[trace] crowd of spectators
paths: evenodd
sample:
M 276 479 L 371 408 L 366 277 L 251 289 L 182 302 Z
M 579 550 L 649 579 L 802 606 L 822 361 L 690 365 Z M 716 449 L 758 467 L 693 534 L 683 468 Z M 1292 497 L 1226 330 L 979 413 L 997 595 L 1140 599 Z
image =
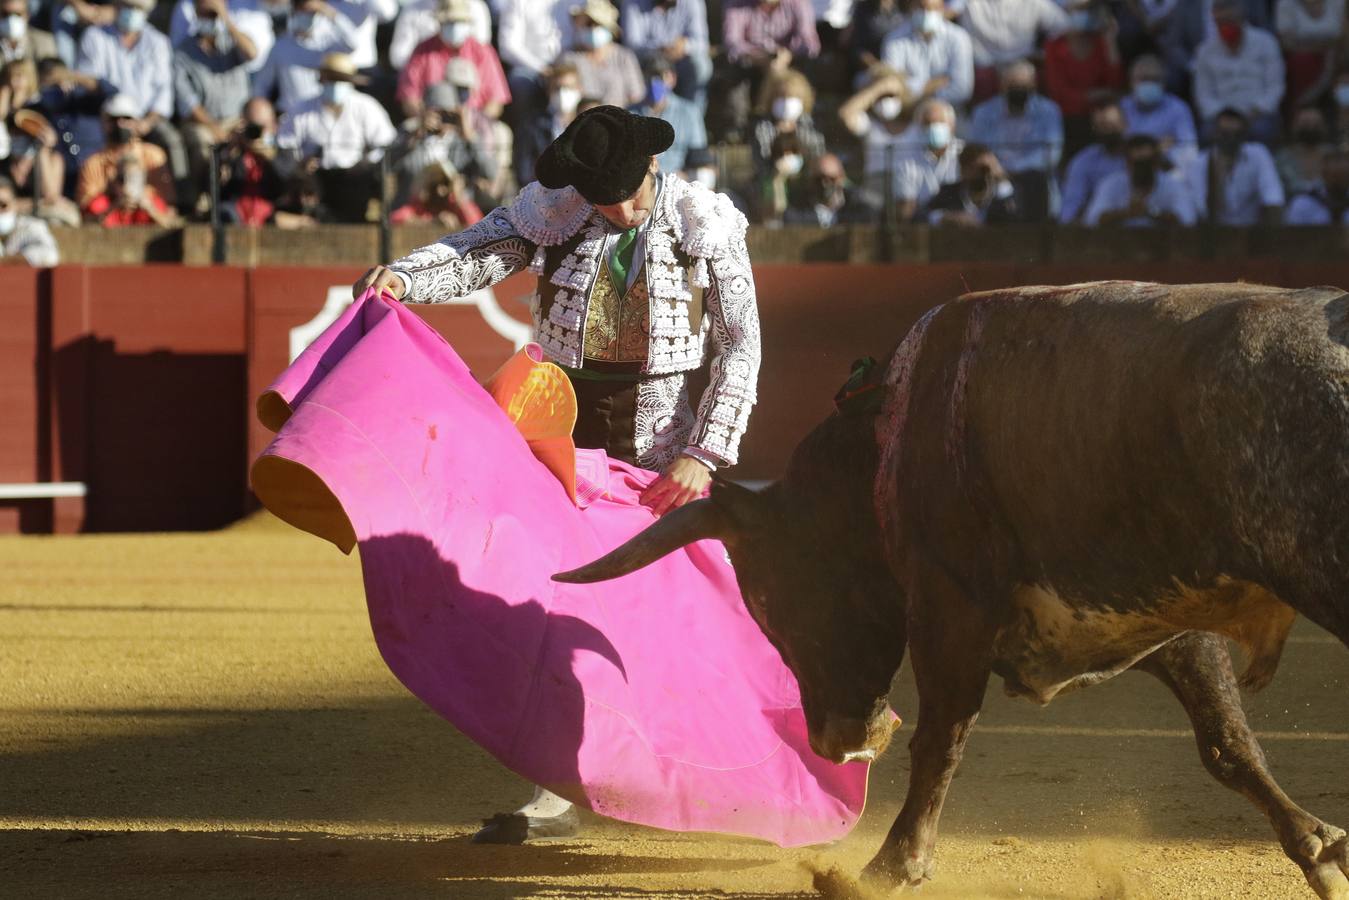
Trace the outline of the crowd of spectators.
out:
M 1083 224 L 1340 224 L 1349 214 L 1349 42 L 1344 0 L 711 0 L 426 0 L 0 0 L 0 236 L 6 252 L 40 265 L 56 252 L 47 226 L 168 224 L 220 215 L 226 222 L 297 229 L 330 222 L 434 222 L 447 229 L 466 227 L 530 180 L 538 153 L 581 111 L 598 103 L 624 106 L 671 121 L 678 137 L 660 167 L 725 191 L 757 222 L 769 225 L 890 221 L 956 225 L 1054 221 Z

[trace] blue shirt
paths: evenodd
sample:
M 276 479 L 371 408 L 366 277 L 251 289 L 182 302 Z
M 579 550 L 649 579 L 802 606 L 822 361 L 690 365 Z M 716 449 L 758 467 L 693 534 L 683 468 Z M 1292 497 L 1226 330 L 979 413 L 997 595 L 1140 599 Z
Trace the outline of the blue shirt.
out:
M 640 54 L 664 49 L 681 37 L 687 38 L 689 54 L 699 56 L 709 56 L 708 17 L 704 0 L 677 0 L 669 10 L 655 6 L 654 0 L 626 0 L 622 3 L 620 24 L 623 44 Z
M 635 110 L 645 116 L 656 116 L 669 123 L 674 131 L 674 140 L 670 147 L 656 158 L 662 172 L 677 173 L 683 170 L 688 151 L 707 147 L 707 140 L 704 119 L 696 104 L 671 92 L 666 97 L 664 106 L 658 113 L 648 105 Z
M 1088 208 L 1099 185 L 1109 176 L 1126 171 L 1126 163 L 1123 153 L 1110 154 L 1101 144 L 1092 144 L 1075 155 L 1069 164 L 1064 177 L 1061 200 L 1060 221 L 1065 224 L 1074 224 Z
M 1316 186 L 1293 197 L 1287 208 L 1284 218 L 1284 224 L 1292 226 L 1328 226 L 1333 224 L 1349 224 L 1349 208 L 1345 209 L 1341 214 L 1339 223 L 1335 222 L 1326 192 L 1322 184 Z
M 988 145 L 1008 172 L 1051 171 L 1057 164 L 1062 151 L 1063 133 L 1061 111 L 1053 101 L 1037 93 L 1030 96 L 1022 115 L 1011 116 L 1004 96 L 997 96 L 975 107 L 967 141 Z
M 1197 216 L 1192 196 L 1182 179 L 1169 172 L 1159 172 L 1153 189 L 1148 198 L 1147 204 L 1149 215 L 1154 216 L 1169 213 L 1175 216 L 1181 225 L 1190 226 L 1195 224 Z M 1085 216 L 1085 225 L 1097 226 L 1104 213 L 1128 208 L 1132 194 L 1131 178 L 1128 172 L 1121 171 L 1106 178 L 1097 188 Z M 1132 218 L 1124 221 L 1124 225 L 1132 227 L 1143 227 L 1157 224 L 1153 218 Z
M 970 37 L 963 29 L 943 20 L 937 30 L 927 37 L 911 23 L 907 23 L 885 37 L 881 51 L 882 62 L 903 76 L 912 96 L 920 96 L 928 82 L 934 78 L 945 76 L 951 80 L 933 95 L 956 106 L 969 101 L 973 90 L 974 72 Z
M 1176 147 L 1192 153 L 1197 149 L 1197 135 L 1193 115 L 1188 105 L 1174 95 L 1165 94 L 1160 102 L 1152 107 L 1145 107 L 1132 96 L 1128 96 L 1121 100 L 1120 105 L 1126 121 L 1125 135 L 1142 134 L 1149 135 L 1161 141 L 1169 139 L 1175 143 Z

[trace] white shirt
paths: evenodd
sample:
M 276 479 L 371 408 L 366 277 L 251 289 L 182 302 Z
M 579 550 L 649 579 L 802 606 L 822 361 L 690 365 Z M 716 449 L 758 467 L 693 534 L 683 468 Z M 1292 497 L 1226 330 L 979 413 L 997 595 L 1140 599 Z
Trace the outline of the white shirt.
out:
M 245 65 L 249 72 L 256 72 L 264 65 L 275 41 L 271 15 L 259 6 L 256 0 L 229 0 L 228 7 L 230 17 L 237 29 L 251 40 L 256 50 L 256 56 Z M 174 47 L 192 36 L 192 30 L 197 20 L 194 0 L 180 0 L 174 8 L 170 25 L 169 39 Z
M 1267 31 L 1247 25 L 1244 29 L 1241 44 L 1235 54 L 1217 36 L 1209 38 L 1196 50 L 1193 93 L 1195 104 L 1202 120 L 1213 119 L 1222 109 L 1230 107 L 1249 115 L 1253 113 L 1272 113 L 1277 110 L 1284 91 L 1284 66 L 1282 52 L 1277 40 Z
M 865 141 L 867 157 L 865 167 L 868 176 L 882 175 L 888 167 L 887 162 L 893 158 L 892 177 L 893 199 L 901 201 L 914 201 L 921 210 L 944 185 L 958 181 L 960 176 L 959 156 L 964 143 L 954 137 L 941 155 L 935 156 L 926 148 L 925 129 L 920 126 L 912 127 L 896 135 L 890 135 L 886 129 L 873 121 Z
M 1198 220 L 1192 194 L 1183 180 L 1170 172 L 1159 172 L 1152 190 L 1147 199 L 1147 209 L 1150 216 L 1158 216 L 1165 213 L 1173 214 L 1181 225 L 1192 226 Z M 1130 172 L 1122 171 L 1107 176 L 1097 187 L 1087 208 L 1083 220 L 1086 225 L 1096 227 L 1105 213 L 1127 209 L 1133 194 Z M 1121 223 L 1132 227 L 1156 224 L 1149 218 L 1132 218 Z
M 36 267 L 53 267 L 59 263 L 59 250 L 47 224 L 43 221 L 31 216 L 19 215 L 16 220 L 15 229 L 8 235 L 3 237 L 3 246 L 4 256 L 10 257 L 22 255 L 29 265 Z
M 406 65 L 417 45 L 440 32 L 441 24 L 437 16 L 438 0 L 413 0 L 404 6 L 397 19 L 389 49 L 389 60 L 393 68 L 400 70 Z M 484 46 L 491 46 L 492 25 L 490 12 L 484 0 L 467 0 L 471 16 L 471 36 Z
M 970 99 L 973 87 L 973 63 L 971 39 L 964 29 L 943 20 L 932 36 L 926 36 L 909 22 L 887 35 L 882 43 L 881 61 L 904 76 L 911 96 L 920 96 L 924 88 L 933 77 L 946 76 L 951 81 L 934 95 L 954 105 L 963 104 Z
M 1258 224 L 1263 206 L 1282 207 L 1285 201 L 1285 194 L 1272 155 L 1264 145 L 1256 142 L 1246 142 L 1242 146 L 1235 161 L 1229 170 L 1224 188 L 1224 208 L 1215 221 L 1220 225 L 1245 227 Z M 1209 164 L 1213 151 L 1209 149 L 1201 152 L 1184 170 L 1197 209 L 1202 216 L 1208 216 L 1209 208 L 1208 186 L 1209 182 Z
M 502 0 L 498 22 L 498 42 L 500 58 L 511 68 L 519 67 L 539 75 L 555 62 L 565 48 L 570 48 L 572 41 L 572 25 L 569 11 L 572 4 L 569 0 Z
M 1318 18 L 1312 17 L 1301 0 L 1278 0 L 1275 12 L 1275 29 L 1280 36 L 1298 41 L 1321 41 L 1332 43 L 1339 40 L 1345 22 L 1345 0 L 1326 0 L 1322 15 Z
M 817 21 L 822 21 L 837 29 L 842 30 L 852 23 L 855 0 L 811 0 Z
M 336 113 L 318 98 L 306 100 L 281 118 L 278 129 L 277 146 L 303 158 L 317 155 L 321 169 L 349 169 L 363 162 L 378 162 L 398 135 L 383 107 L 373 98 L 358 91 L 349 97 Z
M 267 97 L 275 87 L 278 92 L 277 109 L 281 112 L 286 112 L 301 102 L 318 96 L 321 92 L 317 69 L 324 55 L 331 52 L 350 53 L 357 36 L 356 26 L 346 16 L 339 12 L 334 19 L 318 16 L 311 31 L 301 40 L 289 32 L 278 37 L 264 65 L 257 71 L 253 81 L 253 92 L 255 96 Z
M 1068 29 L 1069 20 L 1066 12 L 1052 0 L 968 0 L 960 22 L 969 34 L 972 44 L 974 64 L 980 67 L 1001 66 L 1032 56 L 1036 50 L 1039 34 L 1054 36 Z
M 168 37 L 147 24 L 131 48 L 124 47 L 121 41 L 122 34 L 112 26 L 86 28 L 80 40 L 77 69 L 82 73 L 107 80 L 121 92 L 136 100 L 141 109 L 141 117 L 155 112 L 167 120 L 173 116 L 172 52 Z

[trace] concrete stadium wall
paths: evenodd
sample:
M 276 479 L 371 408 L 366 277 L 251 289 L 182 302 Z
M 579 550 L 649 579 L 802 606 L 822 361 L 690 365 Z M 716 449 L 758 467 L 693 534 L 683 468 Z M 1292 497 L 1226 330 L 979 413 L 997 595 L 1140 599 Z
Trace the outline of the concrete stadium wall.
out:
M 303 343 L 339 313 L 362 266 L 311 267 L 63 266 L 49 272 L 0 267 L 0 482 L 78 481 L 89 485 L 85 499 L 0 501 L 0 533 L 201 529 L 217 528 L 243 515 L 253 504 L 245 482 L 249 462 L 271 437 L 253 416 L 254 400 Z M 1349 262 L 1297 262 L 1264 256 L 1236 261 L 1050 264 L 980 263 L 755 265 L 765 347 L 760 398 L 736 473 L 745 478 L 771 478 L 780 472 L 792 447 L 830 408 L 831 397 L 858 356 L 884 354 L 926 309 L 966 291 L 1038 283 L 1060 284 L 1099 278 L 1130 278 L 1171 282 L 1248 280 L 1280 285 L 1349 284 Z M 533 277 L 521 274 L 462 303 L 413 307 L 485 378 L 527 333 L 527 300 Z

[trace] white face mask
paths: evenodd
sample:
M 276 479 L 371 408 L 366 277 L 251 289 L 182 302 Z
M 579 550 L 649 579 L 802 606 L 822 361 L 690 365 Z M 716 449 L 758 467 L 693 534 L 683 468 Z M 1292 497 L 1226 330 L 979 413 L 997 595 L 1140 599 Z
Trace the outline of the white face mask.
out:
M 892 121 L 898 118 L 903 110 L 902 100 L 898 97 L 894 96 L 888 96 L 882 98 L 876 102 L 875 109 L 877 116 L 883 120 L 888 121 Z
M 471 26 L 468 22 L 444 22 L 441 27 L 441 38 L 447 44 L 456 48 L 461 47 L 471 35 Z
M 13 232 L 17 223 L 17 213 L 13 210 L 9 210 L 4 212 L 0 212 L 0 235 L 7 236 Z
M 941 12 L 936 10 L 928 10 L 924 9 L 920 14 L 918 18 L 918 27 L 920 31 L 926 34 L 931 34 L 938 30 L 942 23 L 944 18 Z
M 608 46 L 612 40 L 612 34 L 605 28 L 601 26 L 593 26 L 585 33 L 586 37 L 585 41 L 588 46 L 596 49 Z
M 794 96 L 787 96 L 774 99 L 771 111 L 775 120 L 787 122 L 796 122 L 804 112 L 804 104 L 801 98 Z
M 930 123 L 927 127 L 927 140 L 929 147 L 938 150 L 943 150 L 949 145 L 951 136 L 951 128 L 948 122 L 941 121 Z
M 20 41 L 26 36 L 27 22 L 23 16 L 17 15 L 11 15 L 0 19 L 0 37 L 14 41 Z
M 579 89 L 567 87 L 561 87 L 554 93 L 553 100 L 554 111 L 559 114 L 570 115 L 574 113 L 581 99 L 581 93 Z
M 289 21 L 289 29 L 292 34 L 301 35 L 309 33 L 312 29 L 316 20 L 316 15 L 311 12 L 300 12 L 292 15 Z
M 147 22 L 147 13 L 139 8 L 123 7 L 116 12 L 116 27 L 125 34 L 131 34 L 138 33 L 143 30 Z
M 784 174 L 788 176 L 794 176 L 800 173 L 804 164 L 803 158 L 797 154 L 789 154 L 780 158 L 778 165 L 779 170 Z
M 339 106 L 346 102 L 355 91 L 354 85 L 349 82 L 340 81 L 323 84 L 323 101 L 329 104 Z
M 709 189 L 715 189 L 717 177 L 717 172 L 715 168 L 709 167 L 704 167 L 696 170 L 694 174 L 694 181 Z
M 224 25 L 224 22 L 218 19 L 199 19 L 193 28 L 195 35 L 213 38 L 220 38 L 225 34 L 227 30 Z

